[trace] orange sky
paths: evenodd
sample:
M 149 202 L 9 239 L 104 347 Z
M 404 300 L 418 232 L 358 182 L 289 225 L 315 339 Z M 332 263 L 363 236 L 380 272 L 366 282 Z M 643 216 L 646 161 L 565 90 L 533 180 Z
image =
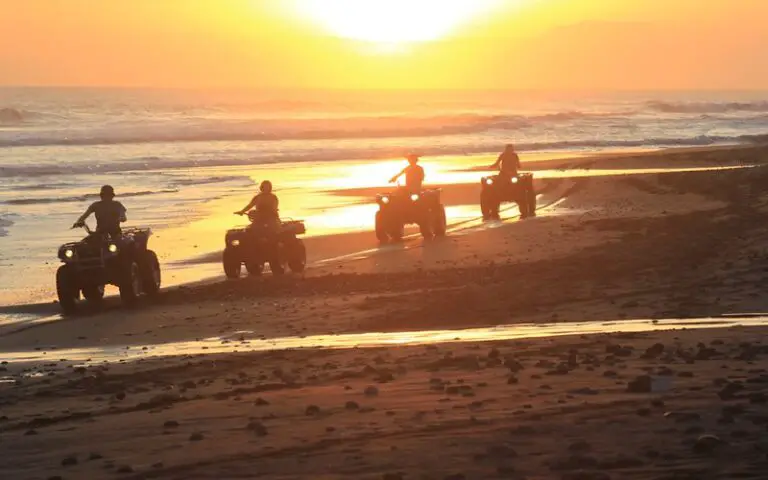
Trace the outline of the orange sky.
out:
M 452 35 L 435 42 L 413 43 L 394 51 L 375 45 L 333 36 L 293 7 L 294 0 L 0 0 L 0 85 L 54 85 L 196 87 L 463 88 L 651 89 L 688 88 L 711 89 L 756 89 L 768 86 L 768 30 L 762 26 L 768 15 L 768 2 L 761 0 L 498 0 L 502 7 L 454 30 Z

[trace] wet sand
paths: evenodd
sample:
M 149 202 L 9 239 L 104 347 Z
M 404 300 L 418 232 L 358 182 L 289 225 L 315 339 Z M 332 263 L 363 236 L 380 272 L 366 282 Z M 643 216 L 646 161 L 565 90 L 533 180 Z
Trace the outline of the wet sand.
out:
M 1 384 L 0 476 L 11 478 L 253 478 L 558 478 L 569 479 L 640 478 L 763 478 L 768 459 L 764 438 L 768 351 L 763 344 L 767 326 L 743 327 L 618 334 L 587 334 L 544 339 L 494 340 L 493 331 L 465 342 L 362 348 L 316 348 L 243 353 L 202 353 L 102 364 L 112 350 L 152 351 L 164 343 L 214 338 L 229 348 L 272 339 L 375 332 L 408 332 L 472 328 L 525 323 L 527 328 L 559 322 L 609 322 L 640 318 L 661 323 L 767 312 L 768 248 L 768 147 L 635 154 L 621 159 L 596 156 L 577 168 L 689 168 L 758 165 L 734 170 L 567 177 L 542 180 L 542 210 L 534 220 L 461 225 L 445 240 L 425 243 L 417 238 L 378 250 L 364 234 L 346 236 L 335 260 L 317 263 L 304 277 L 252 278 L 168 290 L 156 302 L 131 312 L 110 304 L 104 312 L 0 331 L 0 349 L 9 360 L 30 352 L 52 359 L 6 363 L 6 382 Z M 445 187 L 454 202 L 465 185 Z M 97 353 L 90 360 L 71 348 Z

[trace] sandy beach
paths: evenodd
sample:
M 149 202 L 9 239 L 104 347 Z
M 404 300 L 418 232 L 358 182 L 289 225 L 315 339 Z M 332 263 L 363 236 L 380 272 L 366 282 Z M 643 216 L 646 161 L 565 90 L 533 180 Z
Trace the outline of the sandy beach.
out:
M 456 218 L 447 238 L 428 243 L 413 237 L 398 245 L 378 247 L 371 231 L 307 238 L 311 267 L 304 276 L 245 278 L 238 281 L 212 281 L 168 289 L 155 301 L 127 311 L 111 300 L 103 310 L 60 320 L 52 304 L 25 306 L 45 319 L 0 327 L 3 379 L 0 388 L 0 476 L 8 479 L 145 478 L 563 479 L 674 479 L 765 478 L 768 450 L 765 440 L 768 354 L 761 314 L 768 312 L 765 287 L 768 276 L 768 146 L 742 146 L 580 157 L 526 164 L 536 175 L 540 209 L 536 218 L 520 222 L 509 209 L 503 222 L 484 223 L 472 217 Z M 588 322 L 589 333 L 515 340 L 494 338 L 494 327 L 520 324 L 544 336 L 548 327 Z M 448 207 L 477 208 L 476 182 L 440 182 Z M 376 345 L 375 334 L 355 346 L 328 349 L 313 337 L 386 333 L 402 332 L 390 345 Z M 326 192 L 344 199 L 371 198 L 379 187 L 351 186 Z M 642 320 L 648 331 L 606 334 L 626 322 Z M 446 341 L 419 343 L 420 334 L 444 330 Z M 211 345 L 189 354 L 175 348 L 180 342 Z M 304 348 L 270 350 L 269 345 L 287 339 Z M 486 328 L 485 333 L 462 339 L 464 329 Z M 194 261 L 214 266 L 219 258 L 209 254 Z M 466 174 L 478 177 L 484 172 L 467 168 Z M 665 325 L 674 331 L 651 331 Z

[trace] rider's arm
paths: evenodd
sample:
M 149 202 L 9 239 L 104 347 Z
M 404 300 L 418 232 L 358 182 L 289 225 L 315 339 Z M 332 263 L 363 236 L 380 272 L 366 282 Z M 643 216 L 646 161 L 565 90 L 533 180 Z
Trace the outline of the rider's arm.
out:
M 126 209 L 122 204 L 118 202 L 118 207 L 120 211 L 119 220 L 122 223 L 127 221 Z
M 88 208 L 83 215 L 81 215 L 75 223 L 75 226 L 82 226 L 82 225 L 85 221 L 94 211 L 94 205 L 96 204 L 91 204 Z
M 408 167 L 406 167 L 400 172 L 396 175 L 390 179 L 390 183 L 394 183 L 396 181 L 403 175 L 406 173 Z
M 495 169 L 501 168 L 500 167 L 503 157 L 504 154 L 503 153 L 499 155 L 499 156 L 494 164 L 492 164 L 490 168 Z
M 236 213 L 241 215 L 247 212 L 253 208 L 256 204 L 258 200 L 259 196 L 260 195 L 255 195 L 252 199 L 248 205 L 244 208 Z

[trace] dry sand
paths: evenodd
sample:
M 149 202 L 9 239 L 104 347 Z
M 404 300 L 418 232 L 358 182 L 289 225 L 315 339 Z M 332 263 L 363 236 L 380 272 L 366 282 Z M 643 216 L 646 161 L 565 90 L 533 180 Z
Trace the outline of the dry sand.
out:
M 131 363 L 71 368 L 50 349 L 147 345 L 248 331 L 252 337 L 411 330 L 631 318 L 698 318 L 768 310 L 764 293 L 768 273 L 768 166 L 740 170 L 564 178 L 541 182 L 543 208 L 536 219 L 470 227 L 432 244 L 417 240 L 312 269 L 305 277 L 251 278 L 166 291 L 155 304 L 129 312 L 110 305 L 105 311 L 0 334 L 0 351 L 48 350 L 52 360 L 46 365 L 5 365 L 13 382 L 0 384 L 0 478 L 417 478 L 647 479 L 767 478 L 766 408 L 768 349 L 764 344 L 765 327 L 568 337 L 549 339 L 363 349 L 320 349 L 164 358 Z M 763 165 L 768 158 L 767 147 L 681 151 L 588 159 L 567 165 L 597 169 Z M 341 242 L 323 238 L 341 254 L 370 248 L 369 238 L 350 234 Z M 465 186 L 446 186 L 445 197 L 455 196 L 472 194 Z

